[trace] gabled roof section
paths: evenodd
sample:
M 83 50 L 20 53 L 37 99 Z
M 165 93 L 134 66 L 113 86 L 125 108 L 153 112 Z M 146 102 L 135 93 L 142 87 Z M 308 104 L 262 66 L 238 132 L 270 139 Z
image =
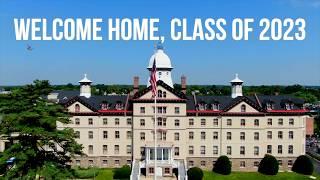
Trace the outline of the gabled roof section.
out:
M 176 90 L 165 83 L 161 80 L 158 80 L 157 82 L 157 86 L 161 86 L 178 97 L 182 99 L 187 99 L 186 95 L 185 94 L 181 92 Z M 134 94 L 133 99 L 137 99 L 141 97 L 150 91 L 152 87 L 150 86 Z
M 230 110 L 234 107 L 242 102 L 244 102 L 251 106 L 255 109 L 260 112 L 265 112 L 265 110 L 261 107 L 252 99 L 246 96 L 239 96 L 235 98 L 222 110 L 225 112 L 229 111 Z

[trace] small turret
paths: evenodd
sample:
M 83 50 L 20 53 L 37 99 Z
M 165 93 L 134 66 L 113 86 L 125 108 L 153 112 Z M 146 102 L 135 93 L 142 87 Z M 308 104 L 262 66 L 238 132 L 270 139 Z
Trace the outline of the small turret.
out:
M 238 74 L 235 75 L 235 80 L 234 78 L 231 82 L 230 80 L 231 86 L 231 97 L 234 98 L 238 97 L 239 96 L 243 96 L 242 91 L 242 87 L 243 81 L 239 79 Z
M 85 96 L 83 97 L 90 98 L 91 96 L 91 85 L 92 81 L 87 78 L 87 74 L 84 74 L 84 78 L 83 79 L 79 81 L 80 85 L 80 96 Z

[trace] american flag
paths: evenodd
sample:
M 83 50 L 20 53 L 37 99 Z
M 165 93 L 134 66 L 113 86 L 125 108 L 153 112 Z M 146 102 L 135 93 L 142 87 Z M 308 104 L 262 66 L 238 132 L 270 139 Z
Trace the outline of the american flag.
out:
M 157 93 L 157 86 L 156 82 L 157 84 L 156 75 L 156 59 L 154 59 L 153 64 L 150 75 L 150 81 L 149 79 L 150 85 L 151 83 L 153 97 L 155 97 Z

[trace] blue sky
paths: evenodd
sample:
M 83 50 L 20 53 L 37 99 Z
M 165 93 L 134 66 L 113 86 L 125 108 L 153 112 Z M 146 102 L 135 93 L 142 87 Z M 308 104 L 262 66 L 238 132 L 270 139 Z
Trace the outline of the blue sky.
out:
M 13 18 L 45 18 L 49 20 L 56 17 L 67 18 L 126 18 L 160 18 L 161 34 L 167 37 L 164 43 L 166 53 L 171 59 L 173 66 L 173 83 L 180 83 L 180 75 L 186 75 L 188 84 L 227 84 L 233 78 L 235 73 L 239 73 L 240 78 L 248 85 L 276 84 L 285 85 L 293 84 L 312 85 L 320 85 L 320 0 L 278 0 L 234 1 L 229 0 L 219 1 L 201 1 L 197 2 L 189 1 L 121 1 L 112 2 L 102 1 L 65 1 L 59 0 L 51 1 L 47 0 L 37 1 L 0 0 L 0 85 L 17 85 L 30 83 L 35 79 L 48 79 L 53 84 L 77 83 L 82 77 L 85 72 L 94 83 L 115 84 L 132 84 L 132 76 L 139 75 L 142 84 L 146 84 L 148 73 L 146 69 L 150 57 L 154 51 L 154 41 L 16 41 L 14 33 Z M 170 41 L 170 20 L 175 17 L 180 18 L 187 18 L 191 23 L 194 18 L 225 18 L 228 22 L 237 17 L 244 18 L 251 17 L 257 20 L 264 17 L 271 18 L 305 18 L 307 25 L 306 29 L 307 33 L 305 41 L 259 41 L 254 39 L 247 41 L 235 41 L 228 39 L 224 41 Z M 26 44 L 32 45 L 34 51 L 26 51 Z

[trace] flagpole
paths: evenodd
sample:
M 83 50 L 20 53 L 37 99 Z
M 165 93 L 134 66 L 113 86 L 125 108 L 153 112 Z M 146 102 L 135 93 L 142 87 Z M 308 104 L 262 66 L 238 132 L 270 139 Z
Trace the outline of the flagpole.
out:
M 154 100 L 155 113 L 154 114 L 154 180 L 157 180 L 156 172 L 157 164 L 156 166 L 157 158 L 157 148 L 156 150 L 157 146 L 157 99 L 156 101 L 157 97 L 157 93 L 155 93 Z

